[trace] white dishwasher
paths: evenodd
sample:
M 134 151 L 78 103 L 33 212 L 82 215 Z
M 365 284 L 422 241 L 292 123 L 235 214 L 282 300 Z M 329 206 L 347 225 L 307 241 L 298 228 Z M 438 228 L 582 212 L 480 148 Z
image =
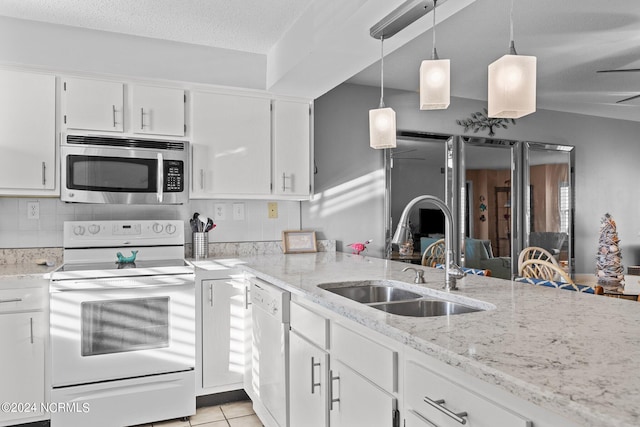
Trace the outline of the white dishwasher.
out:
M 289 321 L 290 293 L 276 286 L 267 283 L 257 278 L 252 278 L 250 291 L 252 307 L 252 351 L 251 386 L 249 394 L 253 401 L 255 411 L 266 427 L 289 427 L 288 403 Z

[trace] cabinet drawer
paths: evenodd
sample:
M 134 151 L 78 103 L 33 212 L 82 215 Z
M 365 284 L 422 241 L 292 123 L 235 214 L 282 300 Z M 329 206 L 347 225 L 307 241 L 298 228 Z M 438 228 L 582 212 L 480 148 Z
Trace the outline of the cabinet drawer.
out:
M 476 427 L 492 427 L 499 426 L 522 427 L 531 427 L 532 423 L 526 419 L 510 410 L 471 391 L 413 362 L 409 361 L 406 366 L 405 377 L 405 395 L 408 411 L 414 411 L 418 414 L 420 419 L 427 420 L 435 425 L 446 427 L 459 427 L 462 421 L 456 420 L 456 416 L 466 421 L 468 425 Z
M 24 288 L 22 289 L 6 289 L 0 290 L 0 313 L 39 310 L 43 310 L 46 304 L 46 289 L 42 288 Z
M 291 329 L 295 331 L 313 343 L 323 349 L 327 349 L 328 345 L 328 320 L 316 313 L 294 302 L 291 302 L 290 307 L 290 321 Z
M 332 324 L 331 339 L 331 353 L 333 357 L 341 361 L 385 390 L 392 393 L 397 391 L 397 352 L 369 339 L 338 324 Z

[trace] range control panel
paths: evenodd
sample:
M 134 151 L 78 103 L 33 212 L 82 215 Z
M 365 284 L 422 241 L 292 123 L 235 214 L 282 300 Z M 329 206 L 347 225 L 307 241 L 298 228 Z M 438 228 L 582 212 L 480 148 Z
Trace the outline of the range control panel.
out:
M 67 248 L 76 247 L 103 247 L 129 245 L 184 245 L 184 221 L 178 220 L 135 220 L 131 221 L 64 221 L 63 240 L 63 247 Z

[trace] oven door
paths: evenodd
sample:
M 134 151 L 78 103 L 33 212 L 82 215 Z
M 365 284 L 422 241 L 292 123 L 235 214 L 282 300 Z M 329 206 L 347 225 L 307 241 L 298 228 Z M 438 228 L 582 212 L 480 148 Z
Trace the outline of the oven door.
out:
M 187 171 L 187 151 L 140 149 L 105 147 L 92 147 L 63 145 L 61 149 L 61 200 L 68 202 L 131 204 L 180 204 L 187 201 L 187 193 L 185 187 L 185 178 Z
M 194 275 L 136 277 L 109 279 L 91 279 L 74 281 L 73 290 L 69 290 L 69 281 L 51 282 L 50 304 L 52 371 L 52 385 L 56 387 L 190 370 L 195 367 L 195 302 Z

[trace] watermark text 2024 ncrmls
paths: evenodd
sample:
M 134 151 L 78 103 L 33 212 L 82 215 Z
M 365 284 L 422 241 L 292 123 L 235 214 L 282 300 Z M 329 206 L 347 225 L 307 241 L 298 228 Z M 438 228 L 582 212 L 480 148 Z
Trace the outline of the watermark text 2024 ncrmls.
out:
M 87 402 L 24 402 L 3 402 L 0 406 L 0 411 L 7 413 L 88 413 L 90 410 L 90 404 Z

